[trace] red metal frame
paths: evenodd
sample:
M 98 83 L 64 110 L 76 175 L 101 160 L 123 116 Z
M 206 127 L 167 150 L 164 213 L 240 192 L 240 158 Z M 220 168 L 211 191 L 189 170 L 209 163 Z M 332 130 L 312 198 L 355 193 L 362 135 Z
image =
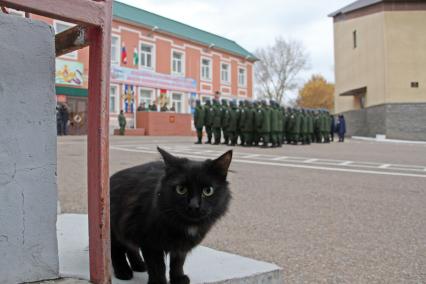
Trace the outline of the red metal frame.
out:
M 88 39 L 90 44 L 89 75 L 88 120 L 88 201 L 89 235 L 90 273 L 91 282 L 98 284 L 104 284 L 111 283 L 110 266 L 110 228 L 109 205 L 109 137 L 108 131 L 109 117 L 109 107 L 110 55 L 112 8 L 112 0 L 0 0 L 0 6 L 4 6 L 27 12 L 41 15 L 74 23 L 88 27 Z

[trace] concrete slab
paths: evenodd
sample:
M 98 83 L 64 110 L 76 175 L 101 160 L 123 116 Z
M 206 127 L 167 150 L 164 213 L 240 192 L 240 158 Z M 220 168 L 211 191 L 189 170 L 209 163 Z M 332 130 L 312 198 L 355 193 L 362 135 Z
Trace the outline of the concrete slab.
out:
M 274 284 L 283 283 L 282 274 L 282 270 L 276 265 L 247 258 L 228 253 L 222 252 L 205 247 L 200 246 L 195 249 L 188 258 L 185 267 L 185 271 L 190 277 L 192 283 L 222 283 L 237 284 L 242 283 L 246 284 L 253 283 L 269 283 Z M 61 277 L 68 277 L 82 279 L 89 279 L 88 235 L 87 215 L 81 214 L 64 214 L 58 216 L 57 228 L 58 232 L 59 257 L 60 263 L 60 273 Z M 135 277 L 130 281 L 121 281 L 114 278 L 112 283 L 120 284 L 147 283 L 147 273 L 135 273 Z

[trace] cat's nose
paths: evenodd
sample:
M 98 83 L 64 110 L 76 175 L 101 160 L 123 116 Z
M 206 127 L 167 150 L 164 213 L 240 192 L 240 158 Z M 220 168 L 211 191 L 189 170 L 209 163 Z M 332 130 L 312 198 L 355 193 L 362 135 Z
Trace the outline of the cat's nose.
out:
M 197 197 L 193 197 L 190 201 L 188 207 L 190 211 L 199 211 L 200 207 L 200 203 L 198 198 Z

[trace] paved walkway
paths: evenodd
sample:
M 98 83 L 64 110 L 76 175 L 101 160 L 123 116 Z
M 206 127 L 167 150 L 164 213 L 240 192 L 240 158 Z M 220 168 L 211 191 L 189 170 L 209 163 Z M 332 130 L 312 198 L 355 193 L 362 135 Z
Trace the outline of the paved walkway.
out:
M 110 173 L 139 164 L 160 159 L 155 147 L 159 145 L 178 155 L 200 159 L 216 157 L 229 149 L 234 149 L 234 158 L 229 176 L 233 198 L 229 212 L 212 231 L 203 242 L 205 246 L 255 259 L 274 263 L 283 268 L 287 283 L 426 283 L 426 189 L 425 185 L 426 145 L 405 143 L 385 143 L 370 141 L 349 140 L 345 143 L 315 144 L 308 146 L 292 146 L 286 145 L 281 148 L 267 149 L 203 145 L 193 145 L 193 138 L 183 137 L 112 137 L 110 144 Z M 59 195 L 63 212 L 74 213 L 87 213 L 86 170 L 86 139 L 82 137 L 60 137 L 58 145 L 58 169 Z

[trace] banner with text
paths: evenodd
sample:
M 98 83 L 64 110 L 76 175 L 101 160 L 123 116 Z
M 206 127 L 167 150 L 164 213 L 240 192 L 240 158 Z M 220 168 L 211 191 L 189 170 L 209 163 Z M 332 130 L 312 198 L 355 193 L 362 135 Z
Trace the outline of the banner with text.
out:
M 196 92 L 197 88 L 196 80 L 190 78 L 168 75 L 170 74 L 163 74 L 141 69 L 141 70 L 117 66 L 111 66 L 111 82 L 116 83 L 130 84 L 139 86 L 163 89 L 173 90 L 187 92 Z

